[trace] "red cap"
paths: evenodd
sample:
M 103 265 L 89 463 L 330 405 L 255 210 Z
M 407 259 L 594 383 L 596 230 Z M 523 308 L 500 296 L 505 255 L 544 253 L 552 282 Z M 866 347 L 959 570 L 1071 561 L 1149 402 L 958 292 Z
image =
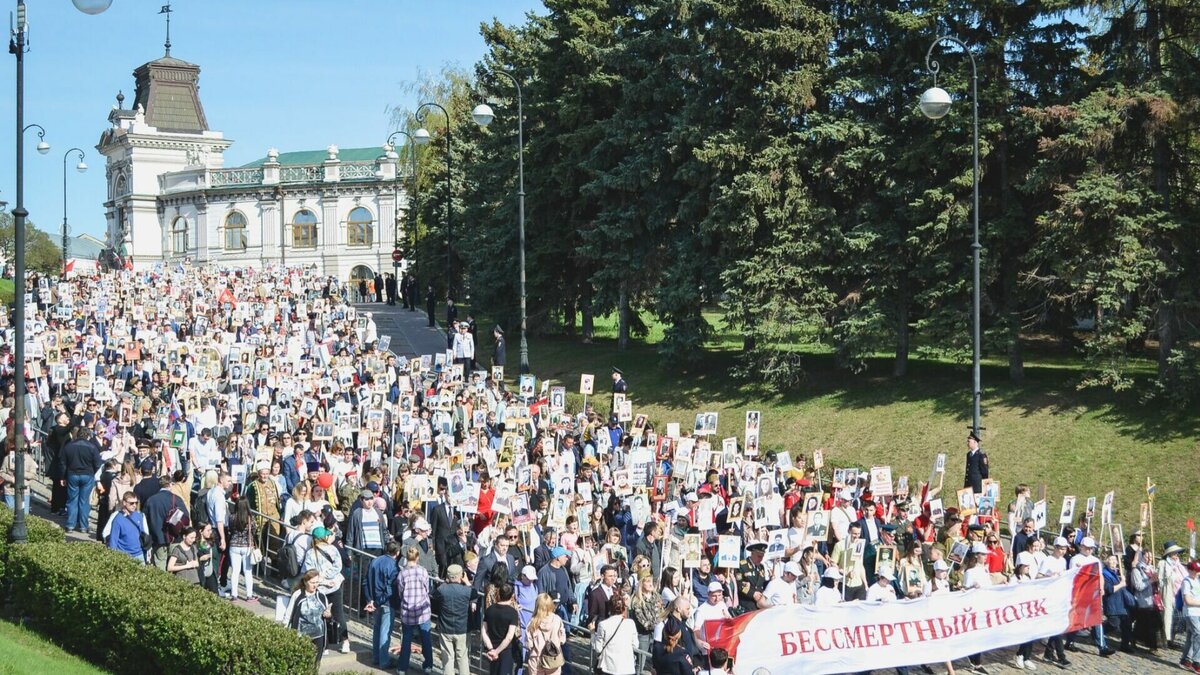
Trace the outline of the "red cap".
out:
M 1187 568 L 1189 571 L 1200 572 L 1200 561 L 1193 560 L 1187 564 Z

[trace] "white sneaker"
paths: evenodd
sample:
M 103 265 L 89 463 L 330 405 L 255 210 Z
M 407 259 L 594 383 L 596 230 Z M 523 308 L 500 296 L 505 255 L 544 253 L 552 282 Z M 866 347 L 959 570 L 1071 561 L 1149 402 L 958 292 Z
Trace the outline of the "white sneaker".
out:
M 1024 670 L 1026 665 L 1024 657 L 1018 655 L 1015 659 L 1015 668 L 1019 670 Z
M 343 654 L 349 654 L 351 651 L 349 640 L 347 640 L 342 643 L 340 651 Z
M 1025 669 L 1033 671 L 1037 669 L 1037 665 L 1031 660 L 1027 660 L 1025 663 Z

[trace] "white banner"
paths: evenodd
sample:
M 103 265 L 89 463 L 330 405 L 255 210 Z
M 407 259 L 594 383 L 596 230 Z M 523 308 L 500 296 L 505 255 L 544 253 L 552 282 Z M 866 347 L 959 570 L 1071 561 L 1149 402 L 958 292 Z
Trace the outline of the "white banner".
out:
M 761 667 L 772 675 L 840 673 L 945 662 L 988 650 L 1019 644 L 1092 626 L 1102 622 L 1102 579 L 1098 563 L 1053 578 L 888 603 L 851 602 L 831 607 L 793 605 L 756 611 L 728 620 L 706 622 L 703 630 L 711 646 L 724 648 L 735 657 L 735 675 L 751 675 Z

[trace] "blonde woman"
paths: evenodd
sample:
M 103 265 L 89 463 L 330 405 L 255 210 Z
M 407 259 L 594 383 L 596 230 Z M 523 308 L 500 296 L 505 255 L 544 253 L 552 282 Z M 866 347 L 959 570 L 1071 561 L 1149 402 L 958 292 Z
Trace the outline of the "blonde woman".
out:
M 552 668 L 546 667 L 553 657 L 550 652 L 562 653 L 562 647 L 566 640 L 565 624 L 555 611 L 557 604 L 549 594 L 540 593 L 535 600 L 535 610 L 527 628 L 525 643 L 527 650 L 526 671 L 527 675 L 559 675 L 562 669 L 562 665 Z M 552 649 L 547 649 L 548 645 L 553 645 Z
M 291 523 L 293 517 L 306 509 L 309 499 L 311 484 L 309 480 L 304 480 L 297 483 L 293 488 L 291 494 L 291 498 L 287 500 L 284 510 L 283 519 L 284 523 Z
M 107 495 L 109 509 L 109 513 L 115 513 L 119 512 L 122 501 L 125 495 L 133 490 L 134 486 L 141 480 L 134 458 L 130 457 L 125 460 L 119 473 L 114 477 Z

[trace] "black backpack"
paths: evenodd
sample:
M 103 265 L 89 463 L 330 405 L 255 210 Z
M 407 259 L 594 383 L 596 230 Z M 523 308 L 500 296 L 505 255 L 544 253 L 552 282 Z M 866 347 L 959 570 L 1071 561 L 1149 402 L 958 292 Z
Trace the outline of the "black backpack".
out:
M 200 491 L 196 496 L 193 502 L 192 512 L 193 516 L 192 521 L 198 529 L 202 529 L 204 525 L 210 524 L 207 509 L 207 496 L 210 490 L 206 489 Z
M 299 534 L 292 542 L 285 542 L 285 545 L 281 548 L 279 556 L 279 569 L 282 576 L 288 578 L 299 576 L 301 568 L 301 563 L 297 553 L 295 544 L 299 541 L 301 537 L 310 535 Z

